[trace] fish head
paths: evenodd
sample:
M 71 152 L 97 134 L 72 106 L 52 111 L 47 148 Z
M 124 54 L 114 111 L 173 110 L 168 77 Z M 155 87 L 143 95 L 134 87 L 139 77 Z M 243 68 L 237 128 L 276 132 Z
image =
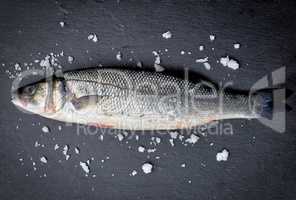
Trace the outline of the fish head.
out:
M 65 102 L 65 90 L 64 86 L 63 81 L 59 80 L 54 80 L 52 81 L 42 81 L 32 84 L 24 86 L 12 91 L 12 103 L 22 110 L 26 112 L 33 113 L 41 115 L 50 115 L 60 110 Z

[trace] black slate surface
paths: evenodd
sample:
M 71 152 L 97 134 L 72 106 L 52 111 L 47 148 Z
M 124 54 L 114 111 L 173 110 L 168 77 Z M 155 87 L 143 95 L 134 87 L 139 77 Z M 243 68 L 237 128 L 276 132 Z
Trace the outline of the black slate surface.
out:
M 296 165 L 295 110 L 287 113 L 287 131 L 281 135 L 255 120 L 228 120 L 234 127 L 234 135 L 211 135 L 201 138 L 197 144 L 186 147 L 179 142 L 172 148 L 166 135 L 160 135 L 162 142 L 155 153 L 151 154 L 136 152 L 139 145 L 149 146 L 150 134 L 141 135 L 140 140 L 126 139 L 122 142 L 109 135 L 105 136 L 103 143 L 98 139 L 99 135 L 76 135 L 76 126 L 66 126 L 62 123 L 22 113 L 10 103 L 10 92 L 11 82 L 4 70 L 14 68 L 15 63 L 31 62 L 42 57 L 51 52 L 58 53 L 62 51 L 76 59 L 72 65 L 63 60 L 63 69 L 68 70 L 92 67 L 102 64 L 104 66 L 135 66 L 137 61 L 142 61 L 144 68 L 151 68 L 154 61 L 152 50 L 160 50 L 164 53 L 161 57 L 163 66 L 169 70 L 182 70 L 186 67 L 218 83 L 232 80 L 234 88 L 247 89 L 263 76 L 284 65 L 287 70 L 287 87 L 293 90 L 295 86 L 296 34 L 296 4 L 292 1 L 102 1 L 22 1 L 4 1 L 0 2 L 0 63 L 6 64 L 0 68 L 1 103 L 0 108 L 0 199 L 176 199 L 295 199 Z M 230 55 L 239 60 L 241 68 L 235 71 L 223 67 L 215 61 L 226 54 Z M 230 149 L 229 161 L 221 163 L 216 161 L 216 153 L 224 148 Z M 71 158 L 66 162 L 61 149 L 54 151 L 54 144 L 70 145 Z M 207 72 L 201 64 L 195 64 L 195 59 L 209 55 L 212 70 Z M 90 165 L 91 171 L 90 177 L 85 176 L 79 165 L 79 161 L 84 161 L 94 157 Z M 141 171 L 141 164 L 147 160 L 154 164 L 154 172 L 145 176 Z M 87 40 L 89 33 L 96 33 L 99 39 L 98 44 Z M 172 31 L 173 37 L 167 41 L 160 35 L 168 30 Z M 43 133 L 40 128 L 46 124 L 51 128 L 51 133 Z M 46 165 L 40 163 L 39 158 L 45 154 L 49 161 Z M 122 51 L 123 59 L 120 63 L 115 57 L 118 51 Z M 241 47 L 238 51 L 232 47 L 235 42 L 241 43 Z M 208 34 L 216 34 L 215 42 L 210 42 Z M 73 152 L 76 145 L 82 150 L 78 156 Z M 180 55 L 181 50 L 192 51 L 191 55 Z M 129 175 L 134 168 L 139 172 L 133 178 Z M 197 51 L 200 44 L 205 45 L 205 52 Z M 35 141 L 46 146 L 34 148 Z M 64 29 L 59 26 L 60 20 L 66 23 Z M 37 171 L 33 170 L 32 161 L 36 162 Z M 63 125 L 62 131 L 58 130 L 57 125 Z M 181 163 L 186 163 L 186 168 L 180 168 Z M 292 96 L 290 106 L 294 104 Z M 97 174 L 94 179 L 91 174 Z M 106 160 L 101 164 L 100 159 Z M 23 157 L 23 162 L 18 161 Z

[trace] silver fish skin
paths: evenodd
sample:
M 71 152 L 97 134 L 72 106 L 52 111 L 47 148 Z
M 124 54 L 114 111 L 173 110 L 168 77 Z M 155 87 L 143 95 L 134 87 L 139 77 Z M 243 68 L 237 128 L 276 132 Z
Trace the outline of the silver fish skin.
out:
M 63 78 L 53 79 L 52 84 L 46 83 L 41 83 L 35 84 L 36 87 L 34 92 L 28 90 L 30 94 L 23 88 L 17 92 L 14 98 L 14 103 L 24 109 L 48 118 L 66 122 L 93 125 L 98 127 L 131 130 L 160 130 L 187 129 L 208 123 L 217 120 L 240 118 L 258 118 L 263 116 L 266 110 L 266 103 L 270 102 L 270 94 L 260 93 L 256 93 L 252 94 L 235 92 L 229 89 L 220 90 L 211 83 L 201 80 L 194 82 L 167 75 L 161 73 L 142 71 L 99 68 L 101 69 L 82 70 L 64 73 Z M 34 107 L 34 103 L 38 102 L 38 108 Z M 43 91 L 39 91 L 41 87 Z

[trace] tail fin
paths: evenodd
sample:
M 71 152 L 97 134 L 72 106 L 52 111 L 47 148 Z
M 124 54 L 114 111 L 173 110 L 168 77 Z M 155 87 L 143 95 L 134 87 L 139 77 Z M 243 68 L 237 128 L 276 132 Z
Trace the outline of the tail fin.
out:
M 277 88 L 274 89 L 265 89 L 259 90 L 255 92 L 256 105 L 258 105 L 258 111 L 257 113 L 261 116 L 268 119 L 272 119 L 273 115 L 273 113 L 277 112 L 281 112 L 283 110 L 278 110 L 281 108 L 277 108 L 278 103 L 282 103 L 285 104 L 285 110 L 288 112 L 292 110 L 292 107 L 291 107 L 285 103 L 286 99 L 294 93 L 291 90 L 287 89 L 285 91 L 285 96 L 283 100 L 282 98 L 282 102 L 274 103 L 273 91 L 277 89 Z
M 265 90 L 260 90 L 256 92 L 256 96 L 257 102 L 260 106 L 259 112 L 260 116 L 261 116 L 268 119 L 272 119 L 274 109 L 273 96 L 273 89 L 263 89 Z

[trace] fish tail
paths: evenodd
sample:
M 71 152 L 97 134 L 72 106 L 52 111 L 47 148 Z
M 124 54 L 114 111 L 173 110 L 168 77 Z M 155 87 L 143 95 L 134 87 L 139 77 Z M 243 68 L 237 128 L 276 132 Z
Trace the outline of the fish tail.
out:
M 291 108 L 287 103 L 286 105 L 286 99 L 291 95 L 292 91 L 288 89 L 285 89 L 285 92 L 282 94 L 286 94 L 284 95 L 280 102 L 275 102 L 274 95 L 274 91 L 278 89 L 279 88 L 275 88 L 273 89 L 264 89 L 257 91 L 256 92 L 256 99 L 258 105 L 260 105 L 259 113 L 258 114 L 262 117 L 269 119 L 272 119 L 274 113 L 286 111 L 288 112 L 292 110 L 292 106 Z M 283 106 L 279 106 L 279 104 L 284 104 Z M 279 101 L 279 99 L 275 100 L 278 101 Z
M 259 98 L 261 102 L 260 103 L 261 106 L 260 113 L 261 116 L 268 119 L 272 119 L 274 109 L 273 94 L 273 90 L 271 89 L 265 89 L 263 90 L 257 91 L 257 95 Z

